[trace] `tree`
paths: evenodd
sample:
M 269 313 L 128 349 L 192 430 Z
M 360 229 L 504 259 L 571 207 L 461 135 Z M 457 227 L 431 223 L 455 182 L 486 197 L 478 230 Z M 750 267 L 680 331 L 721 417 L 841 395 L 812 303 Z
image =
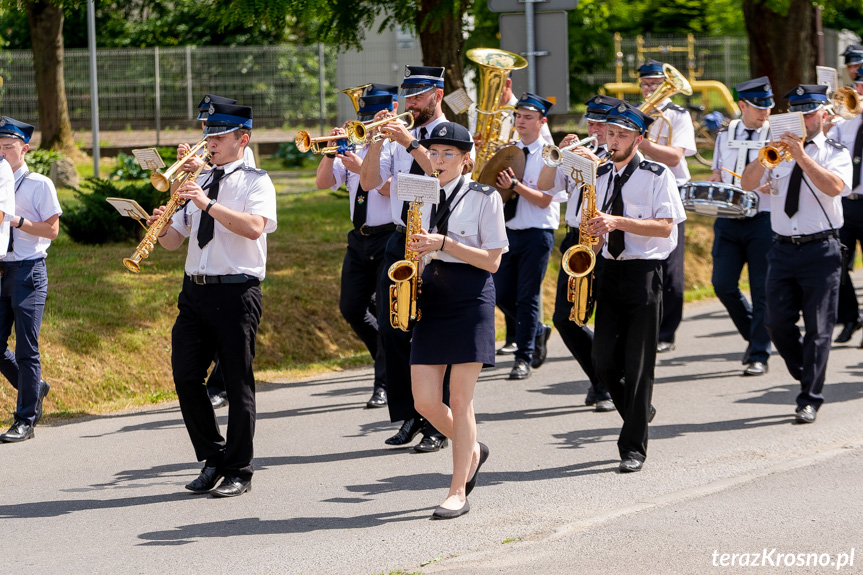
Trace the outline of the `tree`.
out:
M 743 9 L 746 31 L 749 39 L 750 71 L 752 77 L 769 76 L 777 101 L 796 85 L 802 83 L 813 83 L 817 58 L 816 8 L 811 0 L 743 0 Z

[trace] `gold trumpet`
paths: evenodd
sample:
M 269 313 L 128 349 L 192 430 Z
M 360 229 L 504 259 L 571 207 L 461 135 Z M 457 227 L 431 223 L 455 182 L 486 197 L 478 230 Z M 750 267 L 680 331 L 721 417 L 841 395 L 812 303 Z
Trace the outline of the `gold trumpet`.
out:
M 402 119 L 401 121 L 405 124 L 407 129 L 413 129 L 414 120 L 412 112 L 408 111 L 392 117 L 383 118 L 382 120 L 365 123 L 356 120 L 352 120 L 346 123 L 345 130 L 348 138 L 352 144 L 359 146 L 369 143 L 373 143 L 387 136 L 378 135 L 370 139 L 368 137 L 368 133 L 372 130 L 388 123 Z
M 767 169 L 774 169 L 784 161 L 791 161 L 792 158 L 790 152 L 785 144 L 781 142 L 777 142 L 770 145 L 766 145 L 759 150 L 758 161 Z
M 315 154 L 338 153 L 341 146 L 331 146 L 319 147 L 320 143 L 334 140 L 345 139 L 346 135 L 335 135 L 323 136 L 312 138 L 308 131 L 299 131 L 295 138 L 295 145 L 302 154 L 310 151 Z
M 568 146 L 562 148 L 552 145 L 548 145 L 544 146 L 541 155 L 546 166 L 555 168 L 561 166 L 564 151 L 569 151 L 578 147 L 587 146 L 591 152 L 595 152 L 598 147 L 598 141 L 596 136 L 591 136 L 582 140 L 577 139 Z
M 837 89 L 831 97 L 831 104 L 836 114 L 847 120 L 855 117 L 863 111 L 863 98 L 857 93 L 855 89 L 849 86 L 842 86 Z
M 667 63 L 663 65 L 664 82 L 637 108 L 641 111 L 656 118 L 666 124 L 668 128 L 668 136 L 667 141 L 670 146 L 672 139 L 672 126 L 670 121 L 658 107 L 661 102 L 667 98 L 677 93 L 680 93 L 688 96 L 692 94 L 692 87 L 686 78 L 674 67 Z M 661 127 L 655 134 L 657 141 L 662 132 Z M 649 140 L 655 142 L 656 140 Z
M 206 145 L 207 140 L 202 140 L 190 149 L 189 153 L 179 159 L 163 173 L 155 171 L 150 174 L 150 179 L 153 186 L 158 190 L 164 192 L 169 191 L 174 183 L 181 184 L 190 178 L 190 172 L 182 172 L 178 173 L 178 171 L 186 161 L 190 158 Z

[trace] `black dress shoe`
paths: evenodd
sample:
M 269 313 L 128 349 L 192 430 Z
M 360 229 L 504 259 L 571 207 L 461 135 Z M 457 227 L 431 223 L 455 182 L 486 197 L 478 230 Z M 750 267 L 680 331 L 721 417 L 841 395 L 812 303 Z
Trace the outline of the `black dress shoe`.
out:
M 833 342 L 837 343 L 847 343 L 855 332 L 863 327 L 863 319 L 859 316 L 855 321 L 844 324 L 843 329 Z
M 404 445 L 410 443 L 423 428 L 425 423 L 423 419 L 418 417 L 405 420 L 397 433 L 393 436 L 385 440 L 385 443 L 389 445 Z
M 748 343 L 747 347 L 741 360 L 742 365 L 746 365 L 751 362 L 751 358 L 752 344 Z
M 50 390 L 50 386 L 45 380 L 40 380 L 40 388 L 36 406 L 36 411 L 34 423 L 34 426 L 39 423 L 43 415 L 43 401 L 45 397 L 46 397 Z
M 465 489 L 465 496 L 469 495 L 473 490 L 476 484 L 478 474 L 482 466 L 489 456 L 489 450 L 487 446 L 481 442 L 479 443 L 480 449 L 480 455 L 478 465 L 472 478 L 466 482 Z
M 447 446 L 448 440 L 445 436 L 439 435 L 428 435 L 423 437 L 420 443 L 414 446 L 414 450 L 421 453 L 427 453 L 436 452 Z
M 807 405 L 802 408 L 797 409 L 795 413 L 795 418 L 797 423 L 811 423 L 815 421 L 817 412 L 814 407 L 810 405 Z
M 616 410 L 616 407 L 611 399 L 604 399 L 596 402 L 595 406 L 594 411 L 599 412 L 611 412 Z
M 592 385 L 588 389 L 584 402 L 585 405 L 588 406 L 595 405 L 597 401 L 595 391 Z
M 216 485 L 222 475 L 216 467 L 209 467 L 205 466 L 197 478 L 185 486 L 186 489 L 191 491 L 194 493 L 202 494 L 210 492 Z
M 211 403 L 214 409 L 217 409 L 228 405 L 228 401 L 226 392 L 221 392 L 219 393 L 211 394 L 209 395 Z
M 367 402 L 366 405 L 367 408 L 379 408 L 383 407 L 387 405 L 387 397 L 386 390 L 382 388 L 375 388 L 371 397 Z
M 517 349 L 517 345 L 514 341 L 510 343 L 507 343 L 496 351 L 496 355 L 510 355 L 516 353 Z
M 753 361 L 744 369 L 743 374 L 745 376 L 758 376 L 766 374 L 768 372 L 768 368 L 767 364 L 759 361 Z
M 461 516 L 469 512 L 470 508 L 467 498 L 462 508 L 454 510 L 441 507 L 437 507 L 432 514 L 431 519 L 436 520 L 440 520 L 453 519 Z
M 14 422 L 7 432 L 1 435 L 0 436 L 0 442 L 11 443 L 20 442 L 34 437 L 34 431 L 33 426 L 23 421 L 19 420 Z
M 538 368 L 544 363 L 547 357 L 547 343 L 552 332 L 552 327 L 548 325 L 543 324 L 541 333 L 535 338 L 535 345 L 534 352 L 531 364 L 531 368 Z
M 252 490 L 251 489 L 251 478 L 247 479 L 243 479 L 238 477 L 225 477 L 222 483 L 216 488 L 209 492 L 214 497 L 222 498 L 225 497 L 235 497 Z
M 648 422 L 648 423 L 652 423 L 653 420 L 656 414 L 656 408 L 651 404 L 649 409 Z
M 508 378 L 510 380 L 521 380 L 526 379 L 530 376 L 531 372 L 531 368 L 527 361 L 521 359 L 517 359 L 514 365 Z
M 675 344 L 671 342 L 664 342 L 660 341 L 657 345 L 657 353 L 663 353 L 673 351 L 675 348 Z
M 637 472 L 641 470 L 643 466 L 643 462 L 639 460 L 632 458 L 626 458 L 621 461 L 619 468 L 620 473 L 628 473 Z

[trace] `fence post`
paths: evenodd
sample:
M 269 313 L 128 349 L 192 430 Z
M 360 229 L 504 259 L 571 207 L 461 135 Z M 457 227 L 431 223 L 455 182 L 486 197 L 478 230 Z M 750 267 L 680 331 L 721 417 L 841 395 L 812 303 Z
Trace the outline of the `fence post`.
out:
M 731 55 L 730 54 L 730 38 L 726 36 L 724 39 L 724 82 L 726 86 L 731 85 L 730 70 Z
M 323 134 L 325 129 L 325 116 L 326 114 L 324 84 L 325 80 L 324 67 L 324 63 L 323 44 L 319 42 L 318 47 L 319 73 L 319 91 L 320 113 L 320 120 L 319 122 L 320 126 L 319 133 Z
M 155 108 L 156 136 L 156 145 L 160 146 L 160 117 L 161 109 L 160 94 L 159 47 L 154 47 L 155 63 Z
M 191 54 L 191 45 L 186 45 L 186 70 L 187 92 L 187 101 L 188 111 L 187 118 L 194 118 L 198 115 L 193 113 L 193 104 L 192 81 Z

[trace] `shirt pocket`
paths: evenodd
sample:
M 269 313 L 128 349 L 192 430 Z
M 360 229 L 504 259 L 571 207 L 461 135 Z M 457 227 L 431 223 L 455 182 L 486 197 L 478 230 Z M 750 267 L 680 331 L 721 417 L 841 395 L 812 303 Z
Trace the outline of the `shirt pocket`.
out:
M 624 216 L 635 219 L 643 220 L 651 217 L 650 205 L 638 204 L 624 200 Z
M 448 225 L 448 232 L 459 237 L 466 238 L 475 238 L 478 234 L 478 223 L 474 221 L 451 221 Z

